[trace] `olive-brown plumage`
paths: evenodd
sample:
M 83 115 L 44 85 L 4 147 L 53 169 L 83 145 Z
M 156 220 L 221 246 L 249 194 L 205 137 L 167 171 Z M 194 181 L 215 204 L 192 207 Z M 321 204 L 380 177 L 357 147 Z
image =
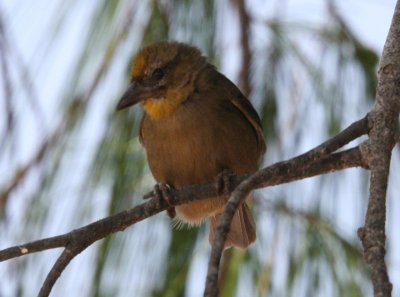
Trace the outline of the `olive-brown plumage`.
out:
M 145 148 L 150 168 L 157 182 L 164 183 L 177 188 L 188 185 L 213 182 L 222 171 L 229 171 L 238 175 L 253 172 L 257 169 L 265 150 L 265 144 L 259 117 L 252 106 L 235 85 L 208 63 L 197 49 L 182 43 L 164 41 L 149 46 L 141 50 L 134 60 L 132 71 L 132 84 L 119 103 L 118 110 L 142 101 L 145 110 L 140 129 L 140 139 Z M 208 218 L 211 220 L 210 240 L 212 238 L 216 221 L 228 197 L 214 197 L 205 200 L 197 201 L 175 207 L 177 218 L 191 224 L 199 223 Z M 232 222 L 226 245 L 244 248 L 255 240 L 255 225 L 248 207 L 244 204 L 239 209 Z

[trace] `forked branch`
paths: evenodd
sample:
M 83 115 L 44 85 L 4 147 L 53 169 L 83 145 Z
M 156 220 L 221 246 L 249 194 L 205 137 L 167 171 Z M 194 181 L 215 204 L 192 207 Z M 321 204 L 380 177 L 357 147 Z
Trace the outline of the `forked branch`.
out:
M 32 253 L 55 248 L 65 248 L 49 273 L 38 296 L 48 296 L 55 282 L 72 259 L 96 241 L 104 238 L 116 232 L 121 231 L 137 222 L 156 214 L 166 209 L 170 204 L 177 205 L 218 195 L 214 182 L 209 184 L 194 185 L 178 189 L 171 189 L 171 198 L 168 203 L 152 194 L 145 196 L 151 200 L 140 205 L 59 236 L 44 239 L 8 248 L 0 251 L 0 261 L 3 261 Z M 254 189 L 286 183 L 305 178 L 357 166 L 368 168 L 362 157 L 360 146 L 337 153 L 331 153 L 354 139 L 368 132 L 368 115 L 361 120 L 356 122 L 339 134 L 309 152 L 289 160 L 277 163 L 267 167 L 253 174 L 234 177 L 231 182 L 233 194 L 226 208 L 234 212 L 243 195 Z M 221 233 L 217 232 L 216 241 L 223 245 L 224 238 L 221 242 Z M 224 214 L 223 220 L 230 220 Z M 215 255 L 215 246 L 213 246 L 213 255 Z M 225 238 L 227 233 L 222 233 Z

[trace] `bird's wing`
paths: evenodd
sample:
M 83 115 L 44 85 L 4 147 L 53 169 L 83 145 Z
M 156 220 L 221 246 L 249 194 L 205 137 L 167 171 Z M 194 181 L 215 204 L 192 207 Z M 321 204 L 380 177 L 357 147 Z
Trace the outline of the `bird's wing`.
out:
M 229 99 L 230 103 L 242 114 L 251 125 L 255 132 L 257 139 L 258 146 L 260 157 L 264 155 L 266 148 L 265 140 L 263 131 L 261 121 L 256 111 L 249 100 L 244 96 L 234 83 L 233 83 L 227 78 L 222 74 L 216 71 L 217 75 L 218 87 L 223 87 L 223 93 L 226 94 L 225 99 Z
M 260 118 L 252 105 L 248 99 L 244 95 L 239 92 L 236 96 L 230 96 L 230 101 L 245 117 L 252 126 L 256 133 L 257 137 L 257 141 L 260 152 L 260 156 L 264 154 L 266 150 L 266 146 L 263 132 Z

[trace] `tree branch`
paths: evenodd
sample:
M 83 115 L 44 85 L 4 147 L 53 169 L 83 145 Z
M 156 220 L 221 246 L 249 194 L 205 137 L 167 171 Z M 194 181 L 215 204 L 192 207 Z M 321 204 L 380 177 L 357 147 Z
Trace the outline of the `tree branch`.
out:
M 151 193 L 145 197 L 153 198 L 148 201 L 135 207 L 105 218 L 62 235 L 47 238 L 16 246 L 10 247 L 0 251 L 0 262 L 33 253 L 55 248 L 65 247 L 69 247 L 71 242 L 78 241 L 87 247 L 96 241 L 116 232 L 121 231 L 137 222 L 156 214 L 166 209 L 168 206 L 164 200 L 159 200 Z M 256 173 L 263 173 L 266 178 L 261 184 L 257 184 L 255 188 L 259 188 L 286 183 L 305 178 L 336 171 L 348 168 L 360 166 L 366 168 L 358 146 L 349 150 L 331 155 L 323 158 L 303 168 L 297 165 L 300 162 L 295 160 L 296 158 L 274 164 L 259 171 Z M 196 200 L 205 199 L 217 196 L 217 191 L 214 183 L 207 184 L 193 185 L 177 189 L 170 189 L 171 199 L 169 202 L 173 205 L 178 205 L 190 202 Z M 240 183 L 249 178 L 249 174 L 248 175 L 236 176 L 232 178 L 232 188 L 237 187 Z
M 361 154 L 360 146 L 341 152 L 328 155 L 322 155 L 319 160 L 312 162 L 314 157 L 324 151 L 324 146 L 321 145 L 307 153 L 286 161 L 280 162 L 256 172 L 238 185 L 232 193 L 220 217 L 216 227 L 214 240 L 208 266 L 208 270 L 204 295 L 206 297 L 218 297 L 218 276 L 220 260 L 222 255 L 225 240 L 229 231 L 230 224 L 237 209 L 252 190 L 263 187 L 285 183 L 297 180 L 301 178 L 314 176 L 329 172 L 337 171 L 339 166 L 342 169 L 360 166 L 366 169 L 368 168 Z M 304 164 L 305 160 L 312 163 Z M 329 146 L 331 143 L 326 142 Z
M 232 190 L 235 189 L 226 207 L 228 214 L 224 213 L 221 217 L 224 224 L 218 226 L 212 254 L 219 255 L 218 262 L 222 251 L 222 247 L 227 233 L 227 228 L 235 210 L 247 193 L 258 188 L 287 183 L 292 181 L 356 166 L 367 167 L 359 146 L 345 151 L 331 154 L 334 151 L 356 138 L 368 132 L 368 115 L 362 119 L 354 123 L 339 134 L 312 150 L 295 158 L 274 164 L 256 172 L 255 174 L 238 176 L 232 179 Z M 49 249 L 63 247 L 65 248 L 49 273 L 38 296 L 48 296 L 54 284 L 65 268 L 73 258 L 96 241 L 116 232 L 121 231 L 139 221 L 163 211 L 171 204 L 178 205 L 195 200 L 204 199 L 218 195 L 214 182 L 209 184 L 193 185 L 178 189 L 171 189 L 171 199 L 167 202 L 151 194 L 144 197 L 153 199 L 135 207 L 105 218 L 62 235 L 44 239 L 8 248 L 0 251 L 0 262 L 13 258 Z M 214 277 L 218 278 L 218 265 L 214 266 Z M 215 252 L 215 243 L 219 244 L 219 252 Z M 212 256 L 215 262 L 216 256 Z
M 126 210 L 114 215 L 105 218 L 85 226 L 62 235 L 48 238 L 8 248 L 0 251 L 0 262 L 13 258 L 44 250 L 62 247 L 69 248 L 72 246 L 79 245 L 85 248 L 89 246 L 96 241 L 116 232 L 121 231 L 141 220 L 142 220 L 166 209 L 168 206 L 164 200 L 159 200 L 155 197 L 147 202 L 130 209 Z
M 400 109 L 400 1 L 398 1 L 395 10 L 388 36 L 386 41 L 378 71 L 378 82 L 375 106 L 370 116 L 372 125 L 369 135 L 370 139 L 370 144 L 369 149 L 365 151 L 365 158 L 368 162 L 371 169 L 370 186 L 370 194 L 364 227 L 358 229 L 358 234 L 364 249 L 364 255 L 365 261 L 371 266 L 371 277 L 374 290 L 374 296 L 384 297 L 391 296 L 392 286 L 388 277 L 385 261 L 385 244 L 386 238 L 385 231 L 386 209 L 386 195 L 390 164 L 391 157 L 391 153 L 396 142 L 398 133 L 398 120 Z
M 337 135 L 310 151 L 287 161 L 280 162 L 260 170 L 260 172 L 269 172 L 274 175 L 256 188 L 265 187 L 290 182 L 299 179 L 339 170 L 351 167 L 360 166 L 367 168 L 366 164 L 363 160 L 358 147 L 346 152 L 334 154 L 332 156 L 323 158 L 322 157 L 339 148 L 360 136 L 368 132 L 368 115 L 362 119 L 354 123 Z M 65 234 L 36 241 L 8 248 L 0 251 L 0 262 L 13 258 L 53 248 L 66 247 L 74 236 L 85 238 L 87 233 L 92 234 L 96 240 L 104 237 L 115 232 L 124 230 L 126 227 L 166 209 L 165 201 L 156 201 L 152 191 L 144 196 L 145 199 L 154 198 L 147 202 L 109 217 L 103 219 Z M 176 205 L 190 202 L 194 200 L 203 199 L 217 196 L 217 191 L 213 183 L 199 185 L 194 185 L 178 189 L 171 189 L 172 200 L 170 202 Z M 231 187 L 231 192 L 235 188 L 243 181 L 251 175 L 246 174 L 241 176 L 236 176 L 232 178 Z
M 77 254 L 81 252 L 80 250 L 74 251 L 73 251 L 67 247 L 62 253 L 53 266 L 51 270 L 47 276 L 45 281 L 42 286 L 39 292 L 38 297 L 44 297 L 49 296 L 52 289 L 55 283 L 60 276 L 63 271 L 66 267 Z
M 327 170 L 323 173 L 336 171 L 338 164 L 342 169 L 359 166 L 367 169 L 368 165 L 364 159 L 361 152 L 367 150 L 368 143 L 364 142 L 361 145 L 343 152 L 330 154 L 351 141 L 369 132 L 370 127 L 369 120 L 369 113 L 364 118 L 352 124 L 340 133 L 308 152 L 287 161 L 280 162 L 259 171 L 249 177 L 237 186 L 231 195 L 219 219 L 215 232 L 215 236 L 209 261 L 204 296 L 207 297 L 218 297 L 218 278 L 219 266 L 225 240 L 229 231 L 230 223 L 236 210 L 253 189 L 289 182 L 299 179 L 299 171 L 301 171 L 300 176 L 309 177 L 322 174 L 321 170 Z

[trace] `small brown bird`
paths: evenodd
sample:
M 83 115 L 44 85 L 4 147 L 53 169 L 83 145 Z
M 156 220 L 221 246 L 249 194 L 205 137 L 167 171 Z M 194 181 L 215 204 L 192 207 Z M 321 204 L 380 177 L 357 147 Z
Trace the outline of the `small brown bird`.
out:
M 162 41 L 143 48 L 133 60 L 131 84 L 117 106 L 118 110 L 141 102 L 145 111 L 140 128 L 140 140 L 146 150 L 150 168 L 157 182 L 177 188 L 190 185 L 214 182 L 224 171 L 239 175 L 253 172 L 257 170 L 266 148 L 259 117 L 250 102 L 233 83 L 208 63 L 197 48 L 179 42 Z M 228 198 L 224 195 L 177 206 L 175 207 L 177 219 L 190 224 L 198 224 L 207 219 L 211 219 L 210 241 L 212 240 L 217 220 Z M 225 247 L 235 246 L 245 248 L 256 240 L 255 224 L 248 207 L 245 202 L 238 210 L 233 219 Z

